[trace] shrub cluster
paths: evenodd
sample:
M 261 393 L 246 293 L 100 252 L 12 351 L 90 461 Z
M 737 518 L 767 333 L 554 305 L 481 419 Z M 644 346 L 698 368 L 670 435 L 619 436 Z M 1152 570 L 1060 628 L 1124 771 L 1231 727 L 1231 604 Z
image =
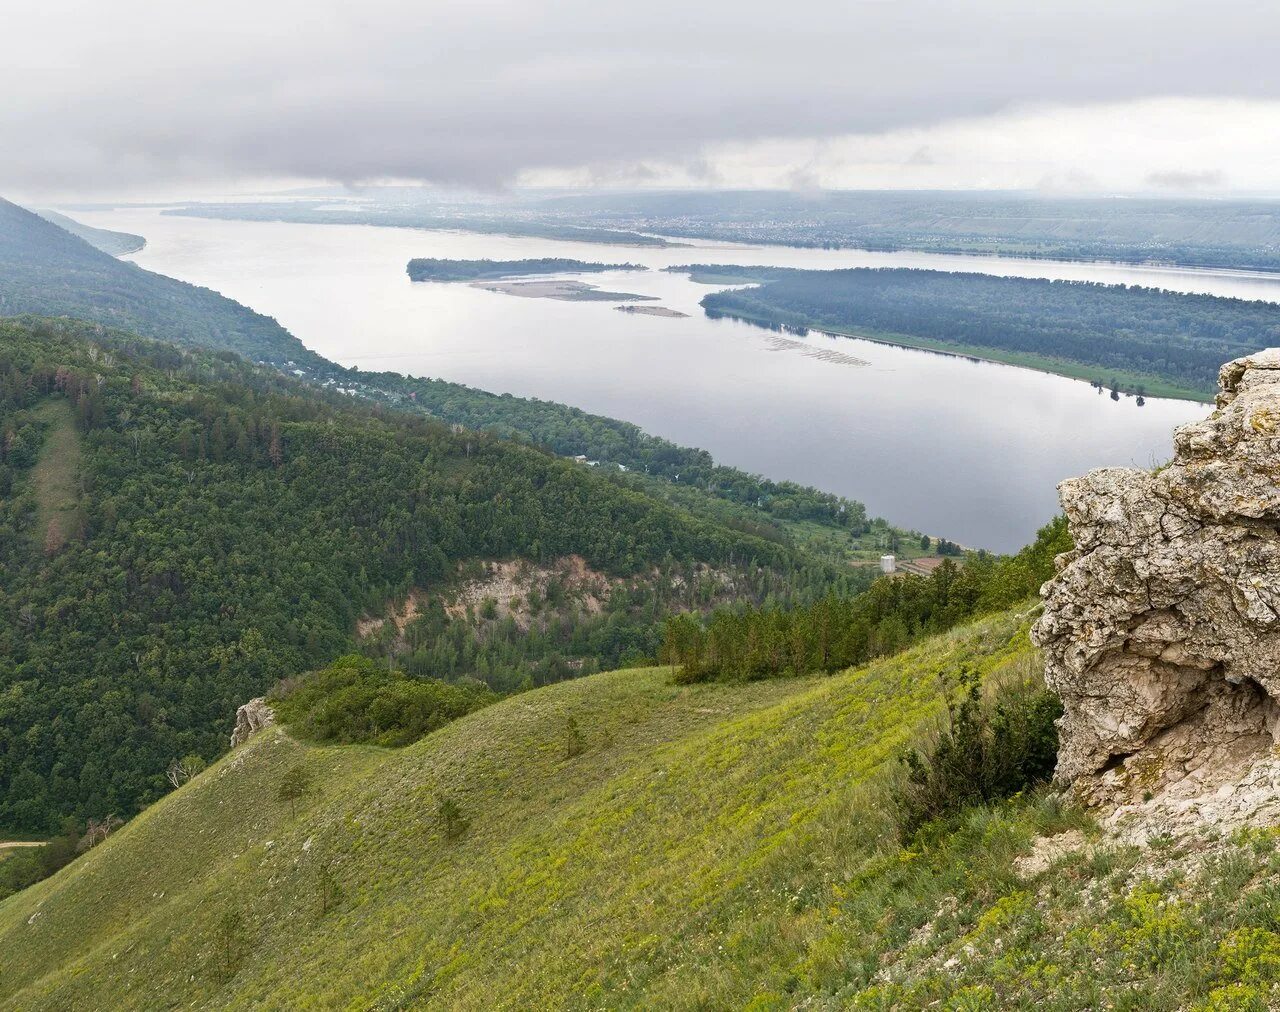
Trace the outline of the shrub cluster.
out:
M 278 718 L 298 736 L 322 742 L 339 744 L 364 743 L 392 747 L 405 746 L 455 719 L 497 700 L 498 696 L 484 686 L 469 684 L 449 684 L 438 680 L 412 678 L 399 671 L 389 670 L 364 657 L 348 654 L 330 666 L 281 684 L 272 699 Z
M 906 769 L 905 781 L 895 795 L 900 835 L 905 842 L 911 840 L 927 823 L 944 820 L 970 806 L 1004 800 L 1051 778 L 1056 761 L 1058 742 L 1056 721 L 1063 711 L 1058 698 L 1042 686 L 1025 685 L 1001 691 L 990 705 L 983 706 L 978 678 L 967 668 L 960 673 L 961 697 L 949 707 L 947 724 L 927 754 L 913 749 L 902 758 Z

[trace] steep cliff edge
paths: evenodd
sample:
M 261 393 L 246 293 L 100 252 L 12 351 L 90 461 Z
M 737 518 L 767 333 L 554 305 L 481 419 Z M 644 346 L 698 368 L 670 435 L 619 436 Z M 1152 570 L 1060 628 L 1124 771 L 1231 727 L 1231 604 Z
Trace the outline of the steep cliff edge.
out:
M 1217 410 L 1205 420 L 1176 431 L 1174 461 L 1156 472 L 1110 467 L 1061 484 L 1059 490 L 1076 548 L 1058 559 L 1059 574 L 1042 589 L 1046 609 L 1031 634 L 1046 656 L 1046 679 L 1065 704 L 1057 776 L 1088 802 L 1119 805 L 1117 816 L 1156 813 L 1165 821 L 1254 822 L 1280 814 L 1280 762 L 1273 757 L 1280 716 L 1280 350 L 1273 349 L 1229 363 L 1221 369 Z

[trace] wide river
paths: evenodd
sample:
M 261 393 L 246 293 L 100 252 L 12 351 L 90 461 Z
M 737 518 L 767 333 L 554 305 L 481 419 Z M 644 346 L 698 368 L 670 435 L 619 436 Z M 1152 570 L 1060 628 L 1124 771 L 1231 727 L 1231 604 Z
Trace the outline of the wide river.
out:
M 816 334 L 801 339 L 703 315 L 697 302 L 710 288 L 658 270 L 594 275 L 584 279 L 606 290 L 658 296 L 662 305 L 691 315 L 684 319 L 618 312 L 612 304 L 517 297 L 458 284 L 410 283 L 404 266 L 411 257 L 520 259 L 540 256 L 641 264 L 654 268 L 694 261 L 807 267 L 906 266 L 1114 282 L 1280 301 L 1280 276 L 1009 259 L 694 244 L 696 248 L 653 249 L 367 226 L 237 222 L 166 216 L 148 208 L 76 213 L 87 224 L 144 235 L 148 246 L 130 259 L 149 269 L 217 290 L 278 320 L 315 351 L 346 365 L 439 377 L 494 391 L 554 400 L 629 421 L 678 443 L 706 448 L 720 461 L 777 478 L 791 479 L 858 499 L 895 524 L 1001 551 L 1017 549 L 1056 511 L 1056 482 L 1100 465 L 1152 466 L 1168 457 L 1172 427 L 1207 414 L 1206 405 L 1153 399 L 1140 409 L 1131 398 L 1114 402 L 1086 384 L 1018 368 Z

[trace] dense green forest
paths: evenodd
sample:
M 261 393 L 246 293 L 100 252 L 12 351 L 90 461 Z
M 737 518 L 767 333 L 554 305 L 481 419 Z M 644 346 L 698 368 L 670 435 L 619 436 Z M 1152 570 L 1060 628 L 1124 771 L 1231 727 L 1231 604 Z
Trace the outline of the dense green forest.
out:
M 685 683 L 712 680 L 748 680 L 821 671 L 834 672 L 898 651 L 928 635 L 944 631 L 979 615 L 1001 610 L 1032 595 L 1053 575 L 1055 556 L 1072 548 L 1064 517 L 1059 517 L 1041 530 L 1034 542 L 1012 557 L 1000 558 L 976 553 L 960 565 L 948 559 L 927 577 L 906 576 L 877 580 L 868 591 L 850 598 L 831 594 L 807 606 L 789 609 L 772 606 L 753 608 L 739 606 L 717 609 L 705 622 L 688 612 L 668 619 L 662 653 L 667 662 L 680 667 L 677 679 Z
M 230 350 L 251 359 L 281 366 L 290 361 L 313 367 L 328 365 L 324 359 L 308 350 L 276 322 L 210 290 L 149 272 L 92 247 L 89 243 L 34 214 L 0 198 L 0 316 L 35 314 L 43 316 L 70 316 L 185 345 Z
M 506 436 L 524 436 L 562 456 L 579 455 L 699 489 L 717 497 L 758 508 L 768 517 L 787 520 L 815 520 L 858 531 L 869 521 L 862 503 L 790 482 L 773 480 L 715 463 L 708 451 L 682 446 L 648 434 L 631 423 L 592 414 L 554 402 L 494 394 L 447 381 L 406 377 L 393 373 L 359 373 L 360 379 L 378 390 L 394 393 L 401 403 L 408 402 L 445 421 Z
M 414 258 L 408 262 L 407 272 L 411 280 L 416 282 L 425 281 L 456 282 L 486 279 L 491 280 L 542 274 L 573 273 L 596 273 L 608 271 L 637 271 L 648 270 L 643 265 L 628 263 L 603 263 L 561 258 L 544 258 L 500 261 L 488 259 L 476 260 L 459 260 L 424 258 Z
M 353 647 L 356 620 L 421 586 L 447 584 L 464 559 L 522 557 L 538 561 L 578 554 L 597 570 L 618 577 L 658 572 L 695 561 L 730 571 L 776 570 L 783 585 L 815 564 L 783 545 L 698 518 L 537 448 L 327 394 L 226 354 L 196 353 L 67 321 L 0 321 L 0 826 L 32 830 L 49 829 L 61 815 L 126 815 L 159 794 L 168 762 L 191 752 L 210 758 L 221 751 L 235 706 L 286 676 L 316 667 Z
M 811 271 L 694 265 L 690 272 L 757 277 L 765 281 L 757 288 L 711 293 L 701 301 L 709 315 L 734 317 L 779 326 L 863 331 L 892 340 L 896 334 L 966 349 L 980 348 L 1076 364 L 1105 384 L 1114 372 L 1130 377 L 1122 385 L 1141 394 L 1142 377 L 1171 384 L 1185 394 L 1210 398 L 1222 362 L 1280 343 L 1280 307 L 1269 303 L 1117 285 L 904 269 L 866 269 Z
M 516 594 L 504 596 L 483 581 L 483 567 L 473 563 L 462 566 L 457 579 L 434 594 L 414 594 L 410 613 L 402 618 L 393 606 L 385 619 L 373 619 L 360 642 L 361 649 L 416 677 L 480 681 L 500 692 L 520 691 L 603 670 L 654 663 L 662 645 L 664 619 L 679 612 L 701 613 L 733 601 L 766 602 L 777 608 L 801 607 L 831 594 L 852 595 L 870 586 L 877 570 L 870 567 L 838 567 L 804 562 L 785 566 L 713 567 L 696 562 L 667 560 L 652 570 L 623 577 L 591 574 L 586 587 L 561 567 L 537 569 L 527 564 Z

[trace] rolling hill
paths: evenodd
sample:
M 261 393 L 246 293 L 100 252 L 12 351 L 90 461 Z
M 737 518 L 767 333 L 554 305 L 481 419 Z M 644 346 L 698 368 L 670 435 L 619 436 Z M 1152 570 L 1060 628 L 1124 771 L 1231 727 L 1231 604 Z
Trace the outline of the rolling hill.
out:
M 680 506 L 666 504 L 606 475 L 522 443 L 470 431 L 312 387 L 228 355 L 182 349 L 69 321 L 0 320 L 0 711 L 0 827 L 28 831 L 53 830 L 63 816 L 127 816 L 162 792 L 166 765 L 191 751 L 211 760 L 225 747 L 226 721 L 236 705 L 276 682 L 353 649 L 362 620 L 414 600 L 424 613 L 397 648 L 402 664 L 422 673 L 485 679 L 500 692 L 570 676 L 588 655 L 598 668 L 656 651 L 666 613 L 716 601 L 693 596 L 703 585 L 730 587 L 737 599 L 787 599 L 833 585 L 852 587 L 865 577 Z M 544 581 L 521 587 L 521 625 L 487 618 L 483 596 L 450 614 L 443 607 L 470 570 L 496 559 L 548 569 Z M 587 601 L 553 578 L 559 561 L 572 558 L 604 589 Z
M 993 679 L 1021 676 L 1031 655 L 1018 620 L 1007 617 L 980 624 L 894 659 L 838 676 L 677 688 L 666 669 L 614 672 L 527 693 L 475 713 L 398 752 L 356 746 L 317 748 L 270 729 L 160 802 L 64 872 L 0 904 L 0 1001 L 20 1007 L 82 1008 L 109 998 L 113 1007 L 363 1007 L 540 1008 L 613 1006 L 726 1007 L 796 988 L 842 988 L 876 944 L 851 914 L 873 898 L 849 883 L 882 888 L 879 872 L 898 864 L 896 839 L 879 781 L 899 750 L 942 707 L 943 677 L 955 663 L 974 663 Z M 315 790 L 294 813 L 275 798 L 280 776 L 301 762 L 313 770 Z M 442 795 L 453 797 L 471 824 L 455 841 L 443 836 L 435 815 Z M 564 730 L 573 716 L 586 739 L 582 755 L 567 757 Z M 229 911 L 244 920 L 228 953 L 218 933 Z M 331 873 L 340 896 L 324 914 L 318 875 Z
M 1108 840 L 1087 816 L 1041 794 L 967 809 L 904 845 L 895 829 L 894 787 L 901 751 L 931 734 L 960 669 L 978 672 L 990 693 L 1039 678 L 1023 617 L 1011 611 L 931 640 L 902 655 L 830 677 L 678 687 L 667 669 L 616 671 L 536 690 L 483 709 L 401 750 L 314 746 L 270 727 L 56 875 L 0 903 L 0 1006 L 27 1009 L 157 1008 L 636 1008 L 1263 1009 L 1277 975 L 1274 897 L 1280 894 L 1280 857 L 1272 831 L 1139 848 Z M 313 787 L 296 805 L 281 799 L 280 784 L 302 766 Z M 571 718 L 580 738 L 578 750 L 566 748 Z

